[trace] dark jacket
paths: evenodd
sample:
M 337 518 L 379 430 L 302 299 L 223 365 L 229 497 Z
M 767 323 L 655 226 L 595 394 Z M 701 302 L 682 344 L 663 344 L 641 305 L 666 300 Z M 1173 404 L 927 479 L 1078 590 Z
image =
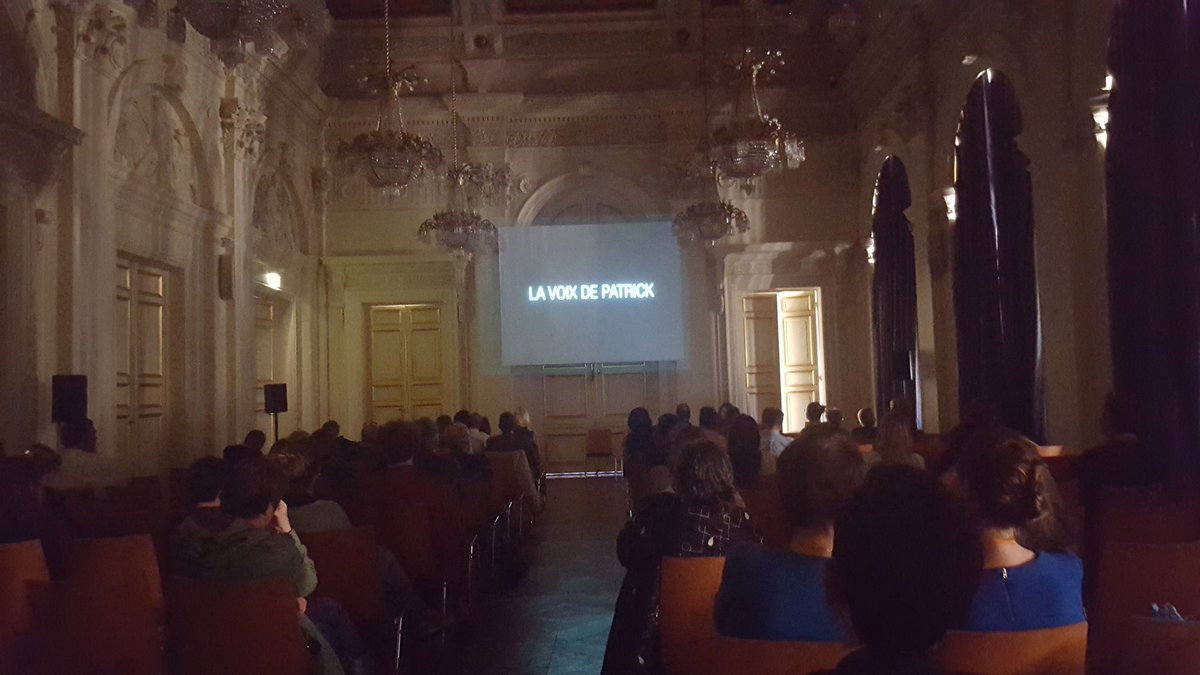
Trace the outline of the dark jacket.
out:
M 744 510 L 734 505 L 688 505 L 673 493 L 661 493 L 649 497 L 619 535 L 617 545 L 618 558 L 627 571 L 617 600 L 602 671 L 606 675 L 659 672 L 659 570 L 662 557 L 723 557 L 738 544 L 759 541 Z

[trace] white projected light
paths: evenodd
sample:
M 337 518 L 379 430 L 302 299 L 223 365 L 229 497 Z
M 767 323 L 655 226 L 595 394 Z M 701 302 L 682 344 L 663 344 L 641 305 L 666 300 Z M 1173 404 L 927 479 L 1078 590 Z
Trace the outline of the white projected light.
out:
M 282 282 L 281 275 L 276 272 L 266 272 L 263 277 L 263 284 L 273 290 L 280 290 L 282 287 Z
M 502 363 L 507 366 L 668 361 L 683 359 L 682 307 L 683 303 L 680 251 L 668 222 L 638 224 L 508 227 L 500 229 L 501 333 Z

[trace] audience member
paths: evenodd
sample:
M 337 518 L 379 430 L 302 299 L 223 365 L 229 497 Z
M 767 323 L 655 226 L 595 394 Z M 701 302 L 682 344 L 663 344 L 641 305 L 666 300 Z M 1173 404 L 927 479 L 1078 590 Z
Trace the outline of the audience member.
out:
M 247 433 L 243 441 L 242 445 L 256 452 L 261 455 L 267 443 L 267 436 L 262 430 L 254 429 Z
M 857 416 L 859 426 L 851 431 L 851 436 L 857 445 L 866 445 L 874 443 L 877 435 L 876 418 L 873 408 L 863 408 L 858 411 Z
M 113 458 L 99 454 L 96 447 L 97 438 L 94 423 L 88 419 L 64 424 L 60 433 L 63 449 L 60 454 L 60 463 L 57 469 L 43 477 L 43 484 L 52 490 L 61 491 L 88 488 L 103 488 L 123 485 L 129 482 L 130 476 L 122 464 Z
M 753 546 L 738 547 L 728 557 L 715 606 L 716 626 L 724 636 L 748 639 L 835 642 L 846 642 L 847 634 L 826 597 L 825 578 L 834 543 L 834 522 L 841 509 L 861 487 L 866 471 L 863 459 L 857 448 L 845 434 L 828 431 L 815 431 L 792 443 L 779 458 L 778 467 L 780 497 L 794 531 L 788 550 L 776 551 Z
M 833 672 L 844 675 L 932 675 L 939 672 L 928 656 L 932 647 L 942 639 L 946 630 L 959 625 L 968 613 L 983 562 L 978 530 L 966 511 L 926 473 L 906 466 L 879 466 L 869 473 L 862 490 L 845 506 L 835 522 L 836 538 L 829 570 L 829 595 L 832 602 L 845 608 L 862 647 L 847 655 Z
M 521 442 L 524 449 L 535 477 L 539 478 L 543 476 L 545 471 L 533 430 L 530 413 L 523 407 L 518 406 L 513 410 L 514 422 L 514 428 L 513 432 Z
M 819 402 L 813 400 L 806 408 L 806 419 L 805 430 L 823 426 L 822 418 L 827 408 Z
M 880 422 L 878 436 L 874 451 L 884 464 L 904 465 L 923 470 L 925 466 L 924 458 L 916 453 L 911 419 L 902 414 L 894 412 L 888 412 Z M 867 460 L 872 463 L 874 458 Z
M 669 448 L 674 445 L 679 434 L 685 430 L 692 427 L 691 415 L 692 415 L 689 404 L 682 402 L 676 405 L 674 416 L 674 425 L 669 429 L 666 437 L 667 447 Z
M 229 471 L 229 464 L 215 457 L 206 457 L 194 461 L 187 470 L 186 484 L 192 503 L 193 509 L 219 509 L 221 505 L 221 497 Z
M 223 449 L 222 456 L 227 465 L 231 466 L 244 460 L 258 458 L 263 456 L 260 451 L 254 449 L 241 444 L 228 445 Z
M 705 438 L 724 450 L 727 446 L 727 440 L 723 433 L 723 421 L 715 409 L 711 407 L 706 406 L 701 408 L 699 418 L 700 428 Z
M 503 412 L 498 421 L 500 435 L 489 439 L 486 448 L 488 452 L 523 452 L 526 457 L 531 473 L 535 479 L 540 478 L 540 457 L 537 446 L 533 443 L 531 435 L 518 433 L 515 414 L 508 412 Z
M 658 644 L 658 578 L 662 557 L 724 556 L 737 544 L 756 541 L 747 515 L 739 504 L 728 455 L 714 444 L 702 441 L 684 445 L 674 472 L 674 492 L 650 496 L 622 531 L 618 539 L 618 557 L 627 571 L 616 605 L 604 660 L 603 673 L 653 672 L 659 663 Z
M 1017 542 L 1017 532 L 1040 515 L 1039 502 L 1042 498 L 1036 471 L 1042 462 L 1033 443 L 1027 439 L 1000 436 L 991 444 L 963 453 L 955 470 L 958 483 L 978 512 L 983 526 L 984 573 L 964 627 L 968 630 L 989 632 L 1031 630 L 1058 627 L 1085 621 L 1082 599 L 1083 570 L 1081 561 L 1071 553 L 1034 552 Z
M 302 611 L 301 626 L 310 637 L 322 643 L 321 654 L 326 657 L 336 653 L 337 659 L 322 658 L 323 672 L 339 673 L 347 666 L 351 666 L 360 654 L 337 611 L 326 603 L 310 608 L 307 598 L 317 586 L 316 571 L 288 518 L 288 509 L 283 497 L 289 483 L 282 467 L 263 457 L 240 461 L 231 467 L 221 497 L 221 508 L 197 510 L 176 528 L 171 537 L 171 558 L 174 574 L 200 582 L 242 582 L 279 576 L 291 583 Z
M 54 576 L 60 577 L 62 572 L 63 552 L 70 535 L 61 518 L 56 518 L 47 501 L 45 491 L 41 484 L 43 470 L 27 452 L 24 456 L 0 458 L 0 545 L 40 539 L 48 568 Z
M 493 434 L 493 428 L 488 416 L 481 416 L 480 419 L 478 429 L 489 439 Z
M 763 472 L 764 455 L 759 449 L 761 439 L 758 423 L 749 415 L 739 415 L 729 424 L 727 449 L 731 462 L 735 484 L 740 489 L 754 488 Z
M 840 409 L 831 407 L 827 409 L 825 414 L 827 426 L 831 429 L 837 431 L 843 431 L 842 426 L 844 419 L 844 417 Z
M 501 435 L 488 439 L 487 452 L 508 455 L 515 454 L 524 456 L 516 463 L 517 481 L 522 493 L 524 503 L 534 514 L 541 510 L 543 503 L 536 476 L 530 463 L 531 451 L 536 458 L 536 448 L 531 443 L 528 436 L 517 436 L 515 418 L 512 413 L 506 412 L 501 414 L 499 421 Z
M 632 504 L 636 505 L 647 492 L 648 474 L 655 449 L 654 428 L 649 411 L 641 406 L 630 411 L 627 420 L 628 432 L 622 444 L 623 458 L 623 471 L 628 484 Z
M 469 411 L 464 409 L 458 411 L 455 415 L 453 419 L 456 424 L 460 424 L 466 429 L 469 443 L 467 453 L 473 455 L 481 455 L 484 451 L 487 440 L 487 437 L 479 434 L 477 429 L 478 419 L 478 415 L 474 415 Z
M 1137 421 L 1135 404 L 1127 397 L 1109 393 L 1105 400 L 1101 420 L 1102 444 L 1090 449 L 1083 454 L 1079 461 L 1081 496 L 1084 506 L 1091 513 L 1097 513 L 1100 495 L 1105 487 L 1128 487 L 1152 484 L 1161 478 L 1150 453 L 1144 453 L 1135 432 Z
M 780 408 L 768 407 L 763 410 L 760 435 L 760 452 L 763 456 L 762 471 L 763 476 L 776 473 L 776 463 L 779 456 L 788 446 L 792 440 L 782 434 L 784 414 Z
M 285 498 L 288 505 L 288 517 L 294 529 L 300 533 L 314 533 L 349 529 L 351 525 L 350 519 L 343 508 L 336 502 L 325 499 L 320 499 L 315 496 L 316 483 L 319 476 L 318 464 L 306 456 L 298 454 L 279 455 L 276 461 L 283 467 L 289 478 L 289 485 Z
M 484 430 L 483 426 L 485 418 L 477 412 L 471 413 L 470 422 L 468 426 L 472 439 L 473 454 L 482 454 L 491 435 L 490 429 Z
M 438 416 L 435 421 L 436 427 L 439 434 L 454 423 L 453 419 L 448 415 L 443 414 Z
M 23 454 L 26 458 L 32 461 L 38 472 L 40 481 L 45 476 L 57 470 L 61 465 L 61 458 L 58 453 L 46 445 L 39 443 L 35 443 Z

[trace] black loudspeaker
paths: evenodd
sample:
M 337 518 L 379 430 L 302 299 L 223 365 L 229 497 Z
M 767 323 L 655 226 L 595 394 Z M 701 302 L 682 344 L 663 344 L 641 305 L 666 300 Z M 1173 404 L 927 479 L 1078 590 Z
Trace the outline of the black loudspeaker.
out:
M 83 375 L 53 375 L 52 380 L 52 423 L 70 423 L 84 420 L 88 418 L 87 403 L 87 377 Z
M 264 394 L 265 412 L 269 414 L 278 413 L 284 413 L 288 411 L 287 394 L 287 384 L 268 384 L 264 385 Z

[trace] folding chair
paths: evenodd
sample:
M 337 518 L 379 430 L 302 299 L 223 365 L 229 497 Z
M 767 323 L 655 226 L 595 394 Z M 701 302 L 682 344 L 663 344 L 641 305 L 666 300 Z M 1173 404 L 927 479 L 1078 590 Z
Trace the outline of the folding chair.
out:
M 0 544 L 0 673 L 14 672 L 16 658 L 30 624 L 29 599 L 29 584 L 48 583 L 49 575 L 41 543 L 38 539 L 10 544 Z
M 1002 632 L 976 632 L 950 631 L 934 652 L 936 662 L 947 672 L 978 675 L 1083 675 L 1085 668 L 1088 639 L 1088 624 L 1084 622 L 1068 626 L 1041 630 Z
M 715 626 L 714 603 L 721 582 L 725 561 L 724 557 L 703 557 L 687 558 L 665 557 L 661 561 L 660 580 L 660 608 L 662 659 L 665 673 L 688 674 L 691 661 L 686 655 L 694 643 L 718 637 Z

